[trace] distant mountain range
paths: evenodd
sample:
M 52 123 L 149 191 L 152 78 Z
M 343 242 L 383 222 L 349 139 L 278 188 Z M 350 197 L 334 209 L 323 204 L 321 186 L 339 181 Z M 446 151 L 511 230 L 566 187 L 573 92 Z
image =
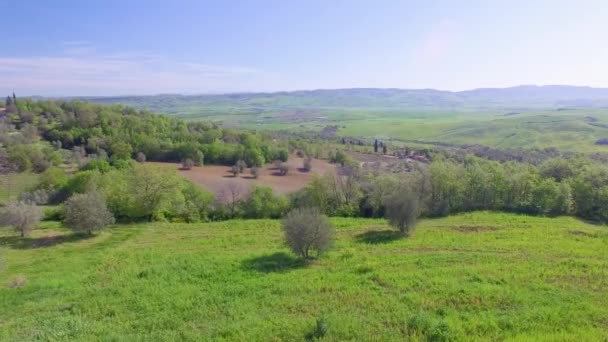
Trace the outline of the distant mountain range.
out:
M 508 88 L 483 88 L 456 92 L 427 89 L 361 88 L 296 91 L 268 93 L 242 93 L 211 95 L 180 95 L 168 94 L 145 96 L 79 97 L 97 103 L 121 103 L 167 113 L 176 113 L 184 109 L 203 108 L 207 110 L 220 110 L 230 108 L 230 111 L 269 110 L 291 108 L 349 108 L 459 110 L 489 108 L 557 108 L 608 107 L 608 88 L 599 88 L 557 85 L 539 86 L 524 85 Z

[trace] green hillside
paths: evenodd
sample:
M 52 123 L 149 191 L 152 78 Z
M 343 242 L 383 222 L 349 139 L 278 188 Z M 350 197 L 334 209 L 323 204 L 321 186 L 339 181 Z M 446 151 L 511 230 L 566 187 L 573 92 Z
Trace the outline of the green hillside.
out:
M 459 92 L 440 91 L 431 89 L 412 90 L 404 89 L 344 89 L 265 93 L 226 94 L 220 95 L 165 95 L 87 98 L 91 101 L 101 103 L 120 103 L 150 110 L 191 121 L 208 120 L 230 127 L 254 128 L 263 130 L 320 131 L 327 125 L 339 125 L 337 135 L 388 139 L 393 138 L 408 142 L 445 143 L 460 145 L 479 144 L 502 149 L 519 148 L 553 148 L 581 152 L 607 152 L 607 146 L 594 145 L 597 140 L 608 137 L 608 89 L 562 86 L 521 86 L 512 88 L 482 89 Z
M 90 238 L 75 238 L 54 223 L 46 223 L 45 229 L 36 230 L 31 238 L 23 240 L 6 231 L 0 234 L 2 265 L 0 276 L 0 340 L 211 340 L 302 340 L 311 335 L 318 321 L 327 329 L 326 340 L 547 340 L 605 340 L 608 336 L 608 253 L 608 230 L 570 218 L 543 218 L 482 212 L 431 220 L 423 220 L 412 237 L 398 240 L 382 220 L 332 218 L 337 230 L 336 244 L 328 254 L 310 264 L 304 264 L 290 254 L 283 244 L 279 221 L 270 220 L 232 221 L 203 224 L 178 224 L 156 223 L 114 227 Z

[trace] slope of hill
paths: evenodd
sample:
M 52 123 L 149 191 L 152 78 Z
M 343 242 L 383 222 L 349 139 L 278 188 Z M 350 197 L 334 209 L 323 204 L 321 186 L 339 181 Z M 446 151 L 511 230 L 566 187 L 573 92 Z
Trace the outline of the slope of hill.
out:
M 24 240 L 2 232 L 0 238 L 4 256 L 0 276 L 0 340 L 298 340 L 311 337 L 318 320 L 324 323 L 328 340 L 588 340 L 604 340 L 608 335 L 607 230 L 570 218 L 539 218 L 506 214 L 479 212 L 440 219 L 422 221 L 414 235 L 406 239 L 397 239 L 383 221 L 362 219 L 331 219 L 337 227 L 337 241 L 330 253 L 311 264 L 304 264 L 292 256 L 283 245 L 279 221 L 269 220 L 233 221 L 205 224 L 178 224 L 158 223 L 115 227 L 91 238 L 77 239 L 53 224 Z
M 608 105 L 608 88 L 598 88 L 571 86 L 553 85 L 549 86 L 519 86 L 507 88 L 486 88 L 455 92 L 427 89 L 397 89 L 365 88 L 317 90 L 268 93 L 243 93 L 212 95 L 170 95 L 106 97 L 94 97 L 85 99 L 100 103 L 121 103 L 171 113 L 178 108 L 185 110 L 189 107 L 206 107 L 220 109 L 231 109 L 236 111 L 253 112 L 264 110 L 276 110 L 290 108 L 364 108 L 412 110 L 428 109 L 439 110 L 445 109 L 462 110 L 474 108 L 547 108 L 571 106 L 599 107 Z
M 328 125 L 338 125 L 338 135 L 388 139 L 392 138 L 410 142 L 438 142 L 456 144 L 481 144 L 501 149 L 516 148 L 554 148 L 584 152 L 603 152 L 607 147 L 594 145 L 595 141 L 608 137 L 608 89 L 570 86 L 520 86 L 509 88 L 492 88 L 455 92 L 433 90 L 379 89 L 346 89 L 264 93 L 183 96 L 177 95 L 139 96 L 91 98 L 91 101 L 105 103 L 122 103 L 159 112 L 189 120 L 210 120 L 229 127 L 244 127 L 271 130 L 307 130 L 320 131 Z

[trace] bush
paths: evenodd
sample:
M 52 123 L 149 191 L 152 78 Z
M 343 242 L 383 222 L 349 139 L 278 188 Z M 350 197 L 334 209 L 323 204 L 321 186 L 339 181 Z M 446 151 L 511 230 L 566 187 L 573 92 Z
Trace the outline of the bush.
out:
M 142 163 L 146 162 L 146 155 L 142 152 L 138 152 L 136 156 L 136 161 L 140 163 Z
M 247 218 L 279 218 L 283 216 L 289 204 L 285 198 L 274 195 L 270 187 L 255 186 L 252 190 L 245 201 L 242 204 L 243 215 Z
M 64 215 L 64 211 L 63 207 L 59 206 L 51 206 L 53 207 L 48 207 L 44 209 L 43 221 L 63 221 L 65 217 Z
M 285 237 L 286 243 L 293 252 L 303 258 L 310 258 L 310 251 L 316 251 L 318 256 L 330 247 L 333 239 L 333 228 L 326 217 L 316 208 L 301 208 L 292 210 L 285 218 L 282 223 L 282 227 Z
M 287 164 L 285 163 L 281 163 L 279 167 L 279 174 L 282 176 L 284 176 L 288 174 L 289 168 Z
M 289 156 L 289 152 L 286 150 L 282 149 L 278 151 L 277 155 L 277 159 L 283 162 L 287 162 Z
M 399 230 L 402 234 L 409 235 L 413 231 L 417 218 L 419 215 L 420 201 L 417 195 L 413 192 L 406 189 L 399 189 L 385 199 L 386 217 L 391 225 Z
M 67 200 L 64 205 L 65 211 L 65 215 L 64 224 L 68 227 L 77 232 L 86 232 L 91 235 L 93 231 L 97 231 L 114 222 L 114 217 L 106 205 L 106 201 L 102 194 L 96 191 L 91 191 L 86 193 L 74 195 Z
M 233 177 L 235 177 L 239 174 L 240 170 L 239 172 L 239 166 L 237 165 L 233 165 L 230 170 L 230 171 L 233 175 Z
M 28 236 L 32 229 L 40 222 L 42 215 L 40 208 L 34 205 L 21 202 L 9 202 L 0 216 L 0 226 L 10 226 L 14 228 L 16 232 L 20 233 L 21 237 Z
M 246 162 L 243 160 L 238 160 L 236 164 L 236 165 L 238 168 L 239 173 L 243 173 L 245 169 L 247 166 Z
M 194 161 L 192 159 L 188 158 L 187 158 L 182 161 L 182 169 L 186 170 L 190 170 L 194 165 Z
M 82 170 L 96 170 L 102 173 L 105 173 L 111 170 L 111 166 L 109 162 L 107 160 L 103 159 L 94 159 L 85 164 L 82 168 Z
M 19 201 L 30 204 L 40 205 L 44 205 L 49 203 L 50 196 L 49 192 L 43 189 L 38 189 L 33 191 L 21 193 L 19 196 Z
M 250 172 L 253 178 L 257 179 L 259 175 L 259 171 L 257 167 L 255 166 L 253 166 L 250 170 Z
M 44 172 L 40 175 L 39 182 L 36 188 L 48 191 L 53 191 L 59 189 L 63 187 L 67 184 L 68 180 L 68 176 L 64 170 L 57 167 L 51 167 Z
M 310 172 L 312 169 L 312 158 L 308 157 L 303 160 L 303 168 L 306 172 Z

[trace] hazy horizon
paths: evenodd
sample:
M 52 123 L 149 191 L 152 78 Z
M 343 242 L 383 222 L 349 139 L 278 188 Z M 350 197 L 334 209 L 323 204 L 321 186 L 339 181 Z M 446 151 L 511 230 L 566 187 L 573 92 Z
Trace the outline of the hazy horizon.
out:
M 431 89 L 457 91 L 484 88 L 503 88 L 526 84 L 608 87 L 608 48 L 600 44 L 608 30 L 608 7 L 603 1 L 591 0 L 574 3 L 567 1 L 495 1 L 490 4 L 479 1 L 452 2 L 438 1 L 419 3 L 400 1 L 309 1 L 305 2 L 261 1 L 256 2 L 182 1 L 169 3 L 145 1 L 86 3 L 63 0 L 52 4 L 27 2 L 0 4 L 5 26 L 18 28 L 5 37 L 0 55 L 0 93 L 9 93 L 13 91 L 22 96 L 108 96 L 174 94 L 214 94 L 357 88 Z

